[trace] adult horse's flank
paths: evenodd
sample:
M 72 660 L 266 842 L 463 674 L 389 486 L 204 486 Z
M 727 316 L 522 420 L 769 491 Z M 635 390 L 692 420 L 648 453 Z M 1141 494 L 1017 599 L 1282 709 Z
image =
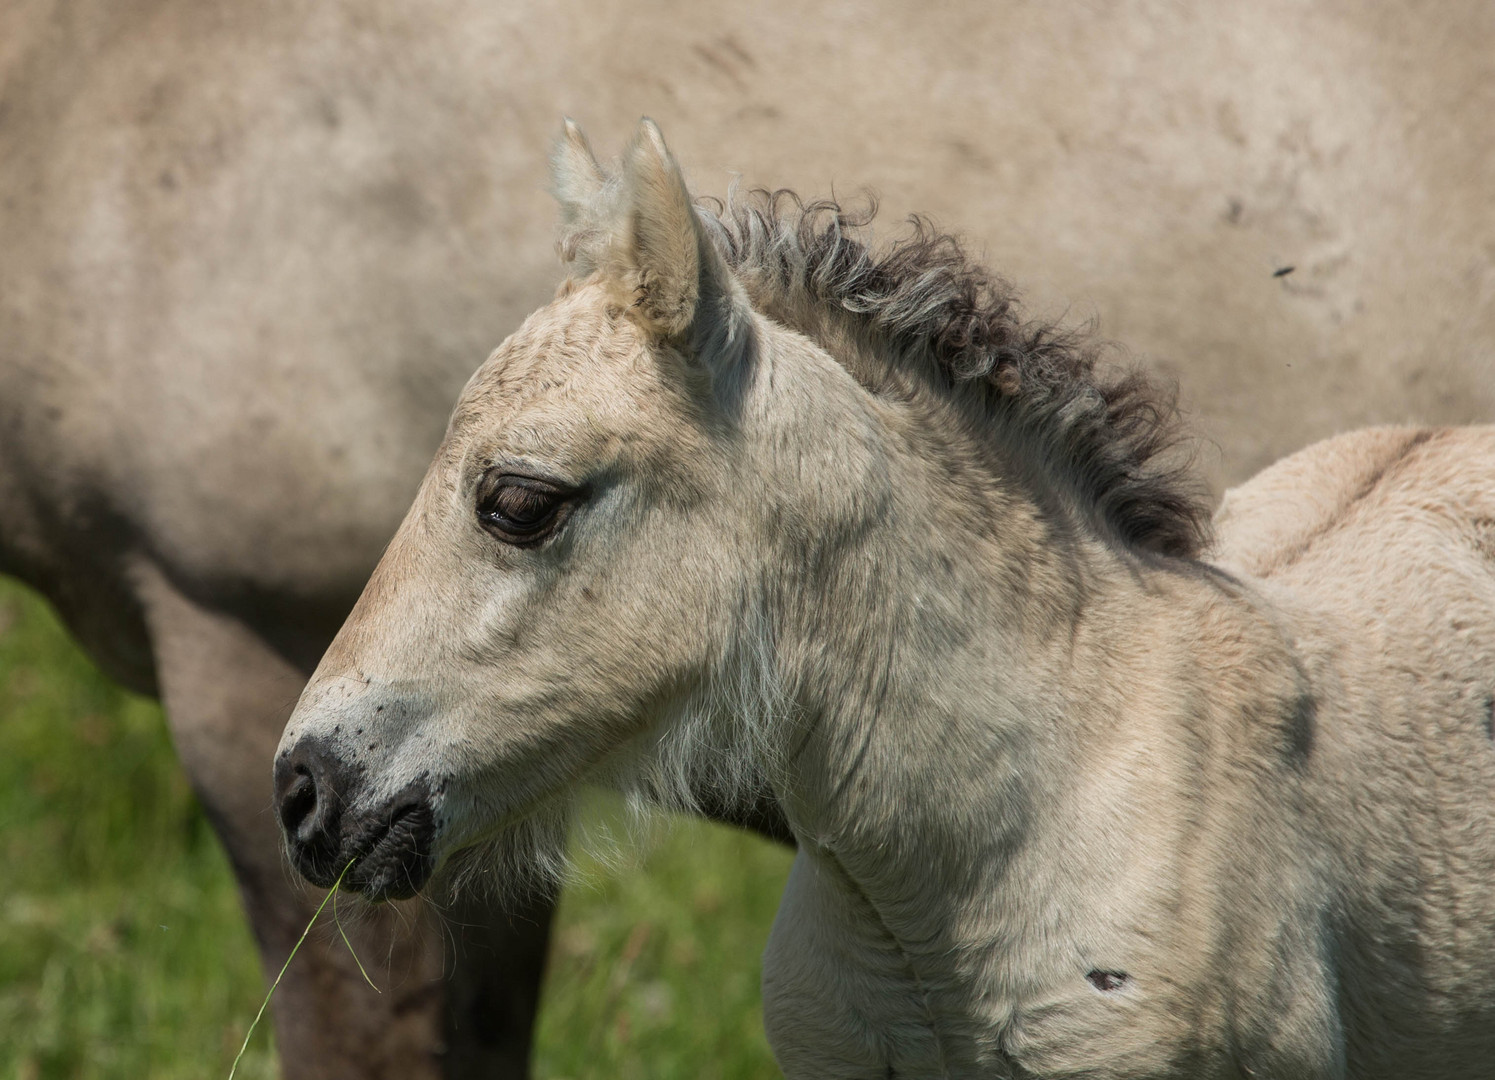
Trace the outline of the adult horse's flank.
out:
M 570 126 L 555 159 L 570 279 L 471 379 L 413 508 L 291 718 L 275 764 L 282 819 L 297 866 L 322 885 L 354 857 L 353 886 L 374 898 L 410 894 L 460 848 L 553 861 L 567 800 L 582 781 L 602 780 L 669 804 L 764 783 L 785 810 L 801 847 L 764 960 L 765 1011 L 773 1048 L 790 1077 L 1476 1077 L 1495 1054 L 1495 750 L 1491 718 L 1495 671 L 1495 431 L 1378 429 L 1319 443 L 1228 496 L 1214 549 L 1176 453 L 1172 413 L 1141 377 L 1108 374 L 1089 345 L 1019 322 L 1007 291 L 929 229 L 878 254 L 834 206 L 757 193 L 714 212 L 695 206 L 656 128 L 645 122 L 616 171 L 601 168 Z

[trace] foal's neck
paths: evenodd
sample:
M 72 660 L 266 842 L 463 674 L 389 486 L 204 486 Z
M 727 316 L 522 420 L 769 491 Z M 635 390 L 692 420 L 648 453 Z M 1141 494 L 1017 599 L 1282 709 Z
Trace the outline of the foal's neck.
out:
M 1128 634 L 1169 634 L 1159 597 L 1202 587 L 1197 576 L 1151 563 L 1106 544 L 1075 515 L 1069 521 L 1019 483 L 997 479 L 973 456 L 923 433 L 940 429 L 926 422 L 893 432 L 897 446 L 921 439 L 923 453 L 891 452 L 882 528 L 840 558 L 824 601 L 800 628 L 810 662 L 799 664 L 802 727 L 776 786 L 805 849 L 834 860 L 876 906 L 927 906 L 929 896 L 947 897 L 953 906 L 974 893 L 990 896 L 1043 806 L 1073 766 L 1075 751 L 1105 694 Z

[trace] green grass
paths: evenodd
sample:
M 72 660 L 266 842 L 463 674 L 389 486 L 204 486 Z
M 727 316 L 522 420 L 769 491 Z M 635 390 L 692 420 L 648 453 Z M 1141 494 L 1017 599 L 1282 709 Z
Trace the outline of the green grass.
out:
M 0 1078 L 224 1078 L 266 988 L 225 859 L 176 764 L 159 707 L 110 685 L 74 647 L 45 605 L 13 583 L 0 579 L 0 916 Z M 778 1076 L 762 1036 L 758 991 L 759 956 L 788 866 L 789 853 L 744 835 L 699 824 L 681 824 L 624 872 L 591 874 L 592 884 L 567 891 L 559 915 L 538 1035 L 536 1075 L 543 1080 L 716 1077 L 728 1080 Z M 257 1032 L 238 1076 L 274 1077 L 273 1040 Z

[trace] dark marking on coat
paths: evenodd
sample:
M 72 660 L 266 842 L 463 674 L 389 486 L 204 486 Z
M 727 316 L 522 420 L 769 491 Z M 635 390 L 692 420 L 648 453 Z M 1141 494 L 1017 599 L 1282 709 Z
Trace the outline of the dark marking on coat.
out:
M 757 66 L 754 58 L 732 35 L 728 34 L 718 39 L 718 45 L 725 51 L 733 56 L 747 67 L 753 68 Z
M 1487 694 L 1484 701 L 1484 711 L 1483 730 L 1488 739 L 1495 742 L 1495 696 Z
M 1415 450 L 1447 432 L 1435 429 L 1424 429 L 1411 435 L 1401 448 L 1371 473 L 1356 491 L 1295 545 L 1284 553 L 1261 573 L 1264 578 L 1299 562 L 1317 542 L 1342 526 L 1356 507 L 1371 496 L 1387 478 L 1395 476 L 1403 467 Z
M 1295 764 L 1301 765 L 1311 754 L 1316 736 L 1317 702 L 1311 694 L 1304 692 L 1299 695 L 1287 717 L 1284 732 L 1287 755 Z
M 1130 978 L 1128 974 L 1123 972 L 1094 969 L 1087 973 L 1086 977 L 1096 989 L 1102 992 L 1113 992 L 1121 989 L 1126 985 Z
M 1294 272 L 1296 268 L 1294 265 L 1286 265 L 1273 271 L 1272 277 L 1277 278 L 1282 278 Z
M 1476 552 L 1486 559 L 1495 562 L 1495 519 L 1483 517 L 1477 517 L 1470 522 L 1473 532 L 1473 542 Z
M 745 91 L 749 89 L 749 83 L 745 72 L 755 66 L 754 60 L 737 44 L 729 37 L 718 40 L 711 45 L 697 43 L 692 47 L 695 54 L 705 61 L 708 65 L 722 74 L 739 90 Z

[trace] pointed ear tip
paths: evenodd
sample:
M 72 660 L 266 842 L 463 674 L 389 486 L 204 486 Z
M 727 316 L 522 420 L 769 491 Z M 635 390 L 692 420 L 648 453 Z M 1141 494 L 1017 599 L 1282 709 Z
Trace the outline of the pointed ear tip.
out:
M 658 124 L 651 117 L 645 116 L 640 119 L 634 142 L 640 146 L 647 145 L 662 159 L 668 159 L 670 155 L 661 130 Z
M 564 116 L 562 130 L 558 145 L 562 147 L 571 147 L 591 153 L 588 140 L 579 125 L 570 116 Z

